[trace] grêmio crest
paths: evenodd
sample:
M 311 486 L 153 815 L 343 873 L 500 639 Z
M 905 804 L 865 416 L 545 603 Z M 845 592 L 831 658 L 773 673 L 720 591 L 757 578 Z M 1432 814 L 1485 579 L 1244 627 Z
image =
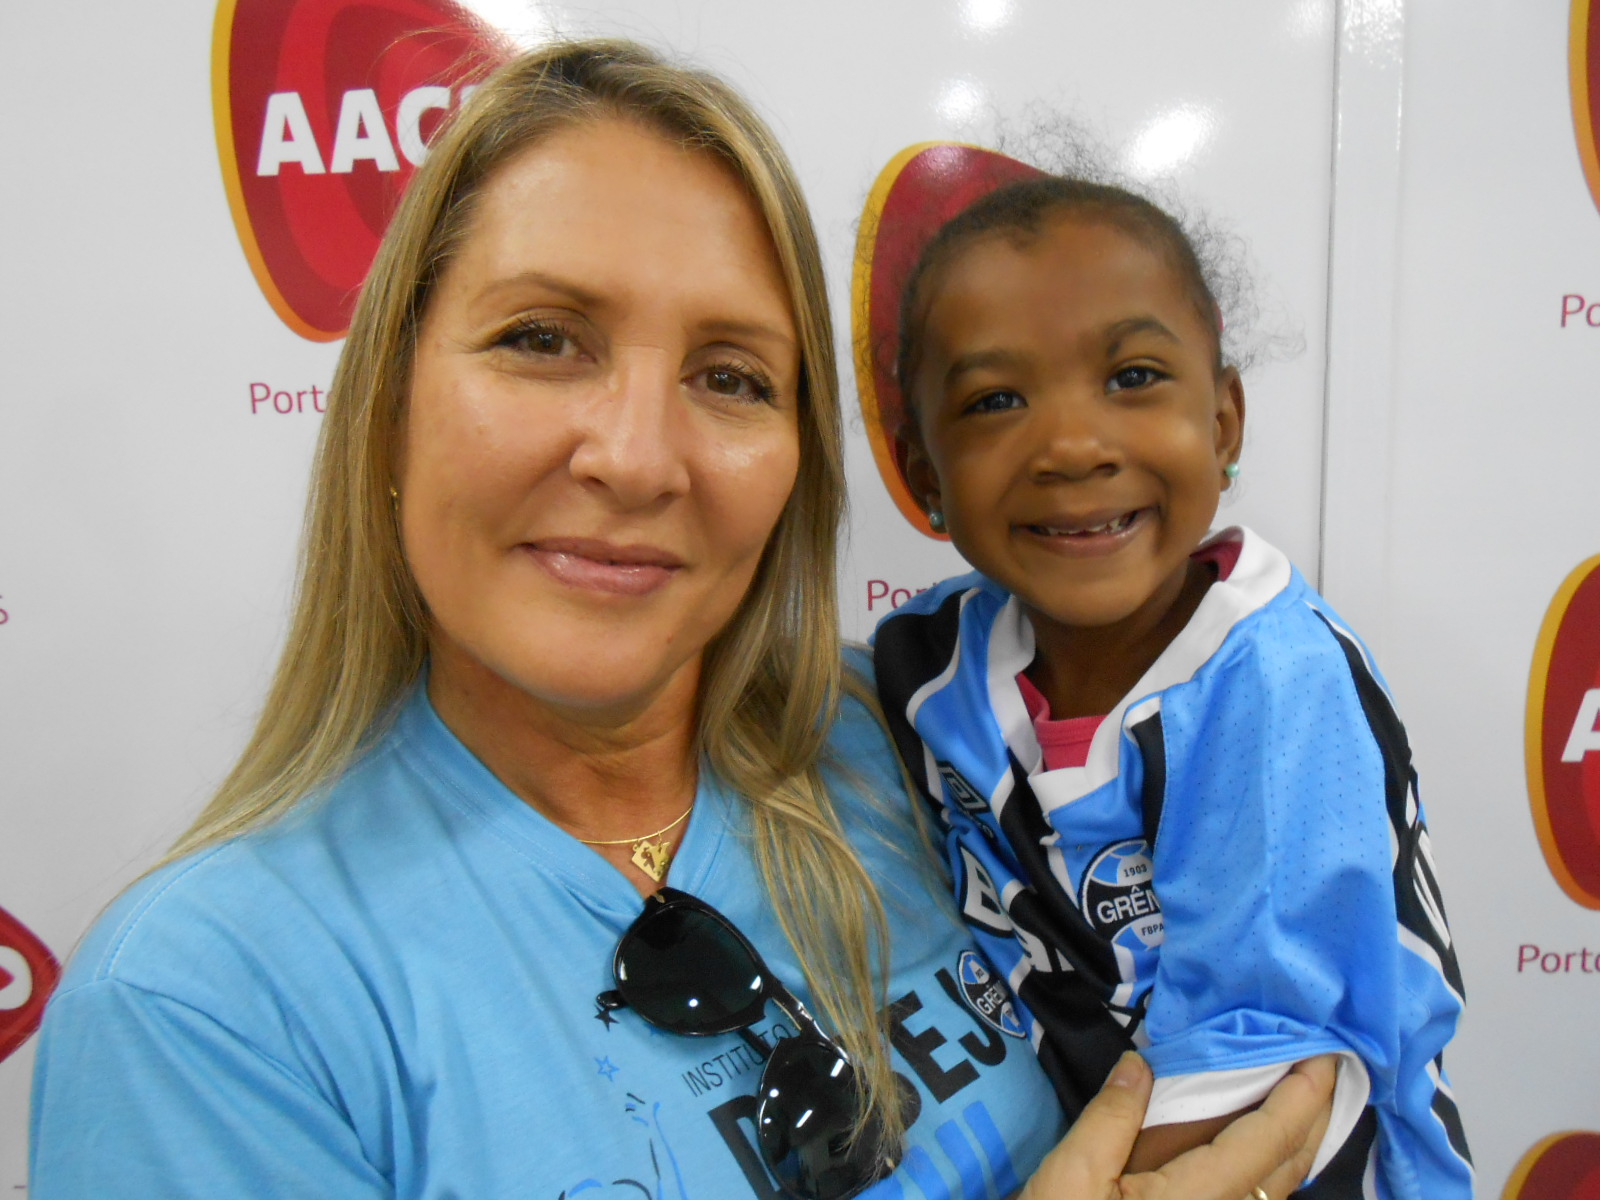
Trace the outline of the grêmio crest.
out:
M 509 55 L 510 45 L 454 0 L 221 0 L 217 8 L 212 51 L 213 108 L 221 169 L 241 245 L 264 295 L 282 320 L 300 336 L 325 342 L 344 336 L 359 289 L 405 185 L 424 156 L 429 138 L 485 74 Z

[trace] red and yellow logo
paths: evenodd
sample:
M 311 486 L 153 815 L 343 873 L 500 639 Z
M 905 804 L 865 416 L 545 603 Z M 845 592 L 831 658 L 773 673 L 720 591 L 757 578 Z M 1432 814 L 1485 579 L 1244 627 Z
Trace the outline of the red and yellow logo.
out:
M 906 410 L 895 378 L 900 298 L 923 250 L 945 223 L 978 199 L 1005 185 L 1042 174 L 1039 170 L 996 152 L 971 145 L 938 142 L 913 145 L 897 154 L 881 172 L 869 196 L 860 225 L 852 285 L 852 320 L 856 379 L 864 423 L 880 474 L 901 513 L 922 533 L 937 538 L 905 480 L 906 448 L 900 436 Z
M 1600 1135 L 1592 1132 L 1564 1132 L 1545 1138 L 1526 1153 L 1513 1171 L 1502 1194 L 1502 1200 L 1600 1200 Z
M 36 1030 L 42 1018 L 46 1001 L 59 979 L 60 970 L 57 961 L 43 942 L 4 909 L 0 907 L 0 1060 L 7 1058 Z
M 1596 204 L 1600 207 L 1600 148 L 1595 137 L 1600 130 L 1600 9 L 1595 8 L 1592 0 L 1572 0 L 1569 43 L 1569 78 L 1576 138 L 1588 185 Z
M 1533 816 L 1545 858 L 1555 878 L 1574 901 L 1588 908 L 1600 908 L 1600 555 L 1583 563 L 1564 580 L 1547 612 L 1537 641 L 1531 673 L 1525 731 L 1525 757 Z
M 469 95 L 473 84 L 508 55 L 510 46 L 454 0 L 220 0 L 213 41 L 213 103 L 221 166 L 237 231 L 258 283 L 274 309 L 290 328 L 310 340 L 329 341 L 345 334 L 354 302 L 397 201 L 439 124 Z

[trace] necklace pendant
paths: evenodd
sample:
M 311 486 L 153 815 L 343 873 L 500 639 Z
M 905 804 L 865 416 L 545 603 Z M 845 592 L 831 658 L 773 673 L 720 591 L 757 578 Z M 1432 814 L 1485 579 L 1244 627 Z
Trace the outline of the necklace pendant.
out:
M 655 842 L 648 839 L 641 839 L 634 844 L 631 860 L 640 870 L 656 882 L 661 882 L 667 872 L 673 853 L 670 842 L 666 841 Z

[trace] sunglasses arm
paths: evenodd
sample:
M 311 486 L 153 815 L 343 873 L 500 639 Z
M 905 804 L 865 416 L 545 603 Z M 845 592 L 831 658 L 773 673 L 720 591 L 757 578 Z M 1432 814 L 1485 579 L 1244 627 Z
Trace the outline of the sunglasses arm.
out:
M 804 1035 L 808 1034 L 814 1039 L 834 1047 L 840 1055 L 844 1056 L 843 1047 L 827 1034 L 801 1001 L 781 983 L 773 977 L 769 982 L 768 998 L 797 1026 L 797 1034 Z
M 768 1059 L 772 1052 L 772 1048 L 766 1040 L 750 1026 L 745 1026 L 735 1031 L 741 1040 L 764 1061 Z

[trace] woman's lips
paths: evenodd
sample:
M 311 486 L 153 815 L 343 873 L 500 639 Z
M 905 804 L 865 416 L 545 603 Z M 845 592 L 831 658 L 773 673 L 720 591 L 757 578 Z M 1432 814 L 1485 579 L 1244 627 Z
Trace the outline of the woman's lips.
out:
M 1090 557 L 1115 553 L 1136 536 L 1149 521 L 1153 510 L 1147 508 L 1106 513 L 1095 513 L 1082 518 L 1052 517 L 1040 522 L 1014 526 L 1014 530 L 1036 544 L 1061 555 Z
M 561 583 L 580 589 L 627 596 L 642 596 L 663 587 L 684 566 L 680 559 L 666 551 L 646 545 L 618 545 L 601 540 L 581 538 L 548 538 L 521 546 L 537 564 Z

